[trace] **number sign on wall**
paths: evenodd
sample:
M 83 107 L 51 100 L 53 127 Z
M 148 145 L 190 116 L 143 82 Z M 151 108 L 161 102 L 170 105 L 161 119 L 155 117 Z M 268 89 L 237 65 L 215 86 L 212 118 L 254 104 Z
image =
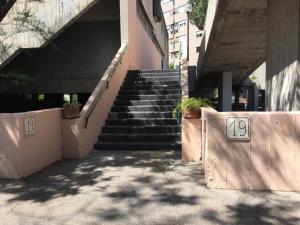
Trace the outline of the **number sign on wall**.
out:
M 248 117 L 228 117 L 226 120 L 226 137 L 231 140 L 250 140 L 250 118 Z
M 35 135 L 35 118 L 24 118 L 24 127 L 25 137 L 30 137 Z

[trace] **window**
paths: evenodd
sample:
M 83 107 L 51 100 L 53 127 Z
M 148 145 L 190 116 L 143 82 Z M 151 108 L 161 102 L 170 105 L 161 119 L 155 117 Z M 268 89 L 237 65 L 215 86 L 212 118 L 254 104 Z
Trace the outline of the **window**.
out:
M 178 21 L 178 26 L 181 27 L 186 26 L 186 20 L 183 21 L 179 22 Z

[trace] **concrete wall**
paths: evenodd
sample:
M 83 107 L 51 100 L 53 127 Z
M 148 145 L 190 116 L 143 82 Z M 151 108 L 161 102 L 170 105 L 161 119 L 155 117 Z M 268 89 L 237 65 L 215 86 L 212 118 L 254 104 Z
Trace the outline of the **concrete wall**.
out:
M 52 110 L 47 110 L 14 114 L 0 114 L 0 141 L 1 145 L 0 158 L 0 178 L 5 178 L 16 179 L 28 176 L 61 159 L 62 155 L 61 122 L 61 109 L 50 109 Z M 29 137 L 25 137 L 24 122 L 24 118 L 35 118 L 35 134 Z
M 141 20 L 137 17 L 137 0 L 128 0 L 128 21 L 129 49 L 130 65 L 130 69 L 155 69 L 153 68 L 160 69 L 161 67 L 162 61 L 164 57 L 159 51 L 152 40 L 152 38 L 143 25 Z
M 119 21 L 96 21 L 94 22 L 77 22 L 64 31 L 54 42 L 54 44 L 49 45 L 45 48 L 30 51 L 30 54 L 24 52 L 18 56 L 8 65 L 6 69 L 12 69 L 16 68 L 31 76 L 33 80 L 25 86 L 8 91 L 8 93 L 85 93 L 92 92 L 99 79 L 110 63 L 120 46 L 120 25 Z
M 299 57 L 300 21 L 300 4 L 298 0 L 283 1 L 279 0 L 268 0 L 268 36 L 267 59 L 267 85 L 266 98 L 267 110 L 274 111 L 293 111 L 300 110 L 300 86 Z
M 74 22 L 77 18 L 87 11 L 91 7 L 100 0 L 62 0 L 32 1 L 27 1 L 25 4 L 23 0 L 17 0 L 4 19 L 1 21 L 0 26 L 1 30 L 7 33 L 7 36 L 1 36 L 1 42 L 8 48 L 3 53 L 1 48 L 0 60 L 0 67 L 10 59 L 20 52 L 21 49 L 28 48 L 38 48 L 44 45 L 67 26 Z M 20 13 L 25 12 L 29 9 L 33 20 L 37 22 L 39 29 L 34 29 L 16 25 Z M 17 32 L 21 27 L 24 32 Z M 42 28 L 42 32 L 38 31 Z
M 300 181 L 299 177 L 300 169 L 300 113 L 269 112 L 267 113 L 240 113 L 242 112 L 232 113 L 205 112 L 203 119 L 206 121 L 204 127 L 205 132 L 204 151 L 205 177 L 207 185 L 211 188 L 233 189 L 264 190 L 300 191 Z M 226 118 L 231 116 L 249 116 L 251 121 L 251 137 L 250 141 L 230 141 L 225 138 L 225 122 Z
M 190 38 L 189 45 L 190 43 L 189 52 L 189 65 L 192 66 L 197 66 L 199 55 L 199 54 L 197 51 L 197 47 L 201 46 L 200 45 L 201 40 L 200 31 L 198 28 L 198 27 L 191 23 L 191 21 L 190 20 L 190 25 L 189 40 Z
M 201 133 L 202 129 L 201 126 L 202 124 L 201 119 L 186 119 L 182 118 L 182 159 L 183 161 L 194 162 L 200 161 L 202 157 L 201 146 L 202 148 L 202 138 Z

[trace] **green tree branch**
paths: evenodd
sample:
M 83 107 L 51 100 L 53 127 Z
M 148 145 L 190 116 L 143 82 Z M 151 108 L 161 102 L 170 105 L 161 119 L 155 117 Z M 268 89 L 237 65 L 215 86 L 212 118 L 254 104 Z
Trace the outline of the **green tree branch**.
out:
M 199 29 L 203 29 L 204 27 L 205 20 L 207 11 L 208 4 L 208 0 L 189 0 L 189 3 L 192 5 L 193 9 L 190 16 L 191 20 L 192 23 L 196 25 Z

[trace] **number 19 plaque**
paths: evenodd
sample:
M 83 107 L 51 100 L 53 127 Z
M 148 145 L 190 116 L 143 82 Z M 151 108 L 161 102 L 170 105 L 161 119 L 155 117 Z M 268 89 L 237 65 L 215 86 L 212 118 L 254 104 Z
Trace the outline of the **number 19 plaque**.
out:
M 226 118 L 226 138 L 230 140 L 234 140 L 238 141 L 245 140 L 250 140 L 250 118 L 248 117 L 230 117 Z

